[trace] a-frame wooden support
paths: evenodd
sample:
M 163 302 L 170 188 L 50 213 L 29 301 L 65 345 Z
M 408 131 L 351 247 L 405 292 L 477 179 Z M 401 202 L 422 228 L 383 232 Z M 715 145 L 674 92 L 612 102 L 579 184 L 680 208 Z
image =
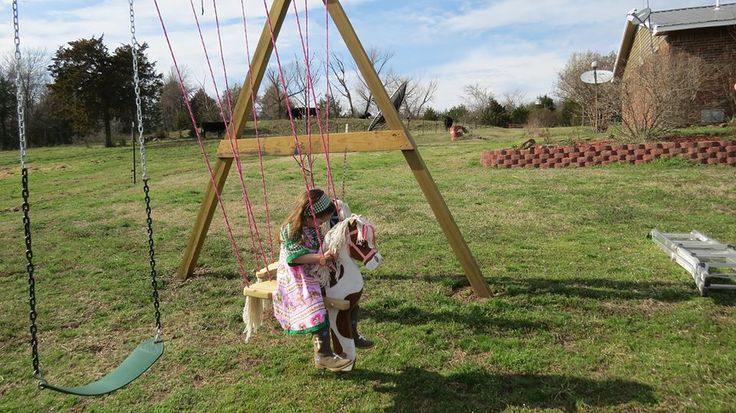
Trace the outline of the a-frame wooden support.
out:
M 354 30 L 339 0 L 325 0 L 328 11 L 346 44 L 387 123 L 389 131 L 330 135 L 330 151 L 338 152 L 349 151 L 374 151 L 401 150 L 461 265 L 476 295 L 480 297 L 490 297 L 490 291 L 477 263 L 466 243 L 420 154 L 413 138 L 401 120 Z M 270 28 L 265 24 L 255 53 L 252 60 L 252 67 L 245 80 L 234 110 L 229 132 L 240 136 L 251 107 L 251 100 L 259 88 L 273 49 Z M 216 193 L 211 181 L 207 189 L 176 277 L 185 280 L 193 272 L 217 204 Z M 218 158 L 214 170 L 217 189 L 221 191 L 227 178 L 233 159 L 232 147 L 226 139 L 218 146 Z M 294 136 L 261 138 L 261 148 L 264 153 L 290 155 L 294 153 Z M 291 0 L 274 0 L 269 13 L 275 39 L 279 34 Z M 257 147 L 255 139 L 238 139 L 238 153 L 257 153 Z

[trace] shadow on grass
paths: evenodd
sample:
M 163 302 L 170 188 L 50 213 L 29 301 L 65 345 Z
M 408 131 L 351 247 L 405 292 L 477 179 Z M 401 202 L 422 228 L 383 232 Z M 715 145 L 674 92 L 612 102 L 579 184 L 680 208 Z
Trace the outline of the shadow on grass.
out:
M 360 310 L 361 318 L 368 318 L 380 323 L 393 322 L 408 325 L 420 325 L 437 321 L 462 324 L 476 333 L 482 333 L 495 330 L 511 330 L 534 331 L 549 330 L 549 326 L 544 323 L 527 321 L 518 319 L 510 319 L 498 317 L 497 312 L 493 308 L 481 306 L 468 306 L 459 311 L 455 308 L 444 310 L 425 310 L 421 307 L 405 303 L 400 303 L 393 299 L 385 299 L 379 298 L 366 305 L 361 304 Z
M 694 283 L 690 284 L 681 282 L 639 281 L 629 281 L 594 278 L 574 277 L 563 280 L 540 278 L 526 278 L 518 279 L 507 277 L 502 277 L 489 280 L 494 284 L 498 283 L 506 286 L 506 296 L 550 294 L 605 300 L 639 300 L 650 299 L 663 302 L 682 302 L 700 299 Z M 713 294 L 713 302 L 719 305 L 730 306 L 736 305 L 736 295 L 719 293 Z
M 636 300 L 650 299 L 666 302 L 690 301 L 699 297 L 693 283 L 692 288 L 687 288 L 684 283 L 676 282 L 615 280 L 606 278 L 597 278 L 576 276 L 564 279 L 559 279 L 536 277 L 517 277 L 500 276 L 496 277 L 485 277 L 492 291 L 504 291 L 499 296 L 512 296 L 553 294 L 574 297 L 597 299 Z M 377 281 L 383 278 L 393 281 L 419 281 L 431 283 L 444 283 L 454 290 L 471 285 L 463 275 L 411 276 L 391 274 L 372 278 Z M 724 304 L 729 301 L 725 295 L 719 294 L 719 304 Z M 736 295 L 731 295 L 733 299 L 729 305 L 736 304 Z
M 652 387 L 644 384 L 622 379 L 600 380 L 554 375 L 518 374 L 491 374 L 481 369 L 450 373 L 447 376 L 410 366 L 397 374 L 358 370 L 346 375 L 340 375 L 338 379 L 362 382 L 375 382 L 374 391 L 391 394 L 395 403 L 384 411 L 392 412 L 469 411 L 498 412 L 511 408 L 554 409 L 572 412 L 583 406 L 595 409 L 633 403 L 632 409 L 657 403 Z

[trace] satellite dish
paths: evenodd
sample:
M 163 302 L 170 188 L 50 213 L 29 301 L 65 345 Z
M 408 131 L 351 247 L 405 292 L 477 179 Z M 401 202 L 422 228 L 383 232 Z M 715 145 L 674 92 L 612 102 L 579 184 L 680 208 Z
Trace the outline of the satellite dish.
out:
M 645 8 L 639 11 L 635 9 L 631 10 L 627 17 L 628 20 L 635 23 L 639 25 L 645 25 L 646 20 L 648 19 L 651 13 L 651 8 Z
M 398 110 L 402 103 L 404 99 L 408 82 L 403 82 L 399 87 L 393 94 L 390 99 L 395 109 Z M 379 112 L 368 127 L 368 131 L 372 131 L 378 126 L 385 123 L 385 119 L 382 113 L 379 110 Z
M 590 84 L 598 84 L 610 82 L 614 76 L 613 72 L 606 70 L 591 70 L 581 74 L 580 79 L 584 82 Z

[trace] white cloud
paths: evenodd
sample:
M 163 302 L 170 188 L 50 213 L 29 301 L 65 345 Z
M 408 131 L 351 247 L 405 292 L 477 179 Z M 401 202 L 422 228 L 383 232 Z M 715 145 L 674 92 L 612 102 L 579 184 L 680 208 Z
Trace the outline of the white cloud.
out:
M 566 61 L 566 57 L 550 52 L 517 53 L 504 55 L 495 55 L 481 51 L 467 55 L 463 58 L 429 69 L 429 76 L 438 78 L 439 88 L 432 104 L 439 109 L 445 109 L 463 102 L 463 89 L 465 85 L 477 84 L 494 92 L 499 99 L 506 92 L 523 91 L 529 99 L 542 94 L 551 94 L 557 71 L 563 67 Z

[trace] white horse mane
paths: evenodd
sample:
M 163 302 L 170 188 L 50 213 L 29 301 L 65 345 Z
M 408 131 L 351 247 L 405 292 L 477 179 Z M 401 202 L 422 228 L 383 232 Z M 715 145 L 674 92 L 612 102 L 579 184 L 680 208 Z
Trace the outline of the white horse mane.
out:
M 339 222 L 327 232 L 323 246 L 324 250 L 331 253 L 336 254 L 344 247 L 349 238 L 349 225 L 355 222 L 358 226 L 358 237 L 357 242 L 360 244 L 367 242 L 370 247 L 374 247 L 374 233 L 373 226 L 363 217 L 353 213 L 351 216 Z M 360 228 L 366 225 L 369 225 L 370 230 L 364 231 Z

